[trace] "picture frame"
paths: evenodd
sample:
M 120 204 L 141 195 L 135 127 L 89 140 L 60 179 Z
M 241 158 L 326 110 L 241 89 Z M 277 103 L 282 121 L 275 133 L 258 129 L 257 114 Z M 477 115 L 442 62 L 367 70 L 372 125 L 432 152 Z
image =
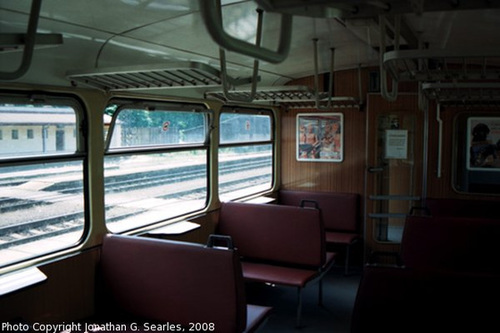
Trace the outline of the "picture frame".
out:
M 321 162 L 343 162 L 343 113 L 298 113 L 296 120 L 296 161 Z

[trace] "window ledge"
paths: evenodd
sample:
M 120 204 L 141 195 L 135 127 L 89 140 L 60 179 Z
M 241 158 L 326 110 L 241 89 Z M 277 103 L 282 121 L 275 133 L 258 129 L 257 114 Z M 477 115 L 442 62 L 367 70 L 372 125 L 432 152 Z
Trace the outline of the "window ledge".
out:
M 0 296 L 28 287 L 46 280 L 47 276 L 41 271 L 36 267 L 31 267 L 25 269 L 5 274 L 0 276 Z
M 249 203 L 257 203 L 261 204 L 274 203 L 276 200 L 276 198 L 268 197 L 264 196 L 260 196 L 248 200 L 244 200 L 244 202 Z
M 149 231 L 148 234 L 159 235 L 180 235 L 192 231 L 201 227 L 199 224 L 193 222 L 187 221 L 182 221 L 174 223 L 173 223 L 163 227 Z

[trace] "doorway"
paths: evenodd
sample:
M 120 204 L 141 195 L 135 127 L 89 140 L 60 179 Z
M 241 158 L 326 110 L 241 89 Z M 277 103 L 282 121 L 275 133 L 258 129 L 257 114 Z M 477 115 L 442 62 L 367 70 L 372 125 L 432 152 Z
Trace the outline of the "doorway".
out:
M 413 94 L 401 94 L 395 102 L 387 102 L 378 94 L 368 95 L 367 150 L 366 188 L 365 195 L 366 208 L 365 212 L 366 238 L 368 254 L 372 251 L 398 251 L 404 227 L 405 220 L 412 207 L 419 206 L 422 195 L 422 183 L 423 157 L 422 152 L 424 136 L 423 131 L 423 125 L 424 113 L 418 109 L 417 96 Z

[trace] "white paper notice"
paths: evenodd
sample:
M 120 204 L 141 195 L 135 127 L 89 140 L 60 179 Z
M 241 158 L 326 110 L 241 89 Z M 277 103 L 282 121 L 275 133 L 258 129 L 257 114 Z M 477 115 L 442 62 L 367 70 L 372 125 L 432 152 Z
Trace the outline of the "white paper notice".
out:
M 390 159 L 407 159 L 408 148 L 408 130 L 386 130 L 385 158 Z

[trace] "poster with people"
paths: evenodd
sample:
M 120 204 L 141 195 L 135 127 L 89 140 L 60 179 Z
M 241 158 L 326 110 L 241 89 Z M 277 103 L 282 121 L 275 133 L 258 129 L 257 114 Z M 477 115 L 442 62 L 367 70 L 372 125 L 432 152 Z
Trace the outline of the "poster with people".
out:
M 470 117 L 468 120 L 468 126 L 467 141 L 470 143 L 467 152 L 467 161 L 468 159 L 467 169 L 472 170 L 479 170 L 484 171 L 488 170 L 495 171 L 500 171 L 500 117 Z
M 338 162 L 343 161 L 343 114 L 339 113 L 302 113 L 297 115 L 297 161 Z

